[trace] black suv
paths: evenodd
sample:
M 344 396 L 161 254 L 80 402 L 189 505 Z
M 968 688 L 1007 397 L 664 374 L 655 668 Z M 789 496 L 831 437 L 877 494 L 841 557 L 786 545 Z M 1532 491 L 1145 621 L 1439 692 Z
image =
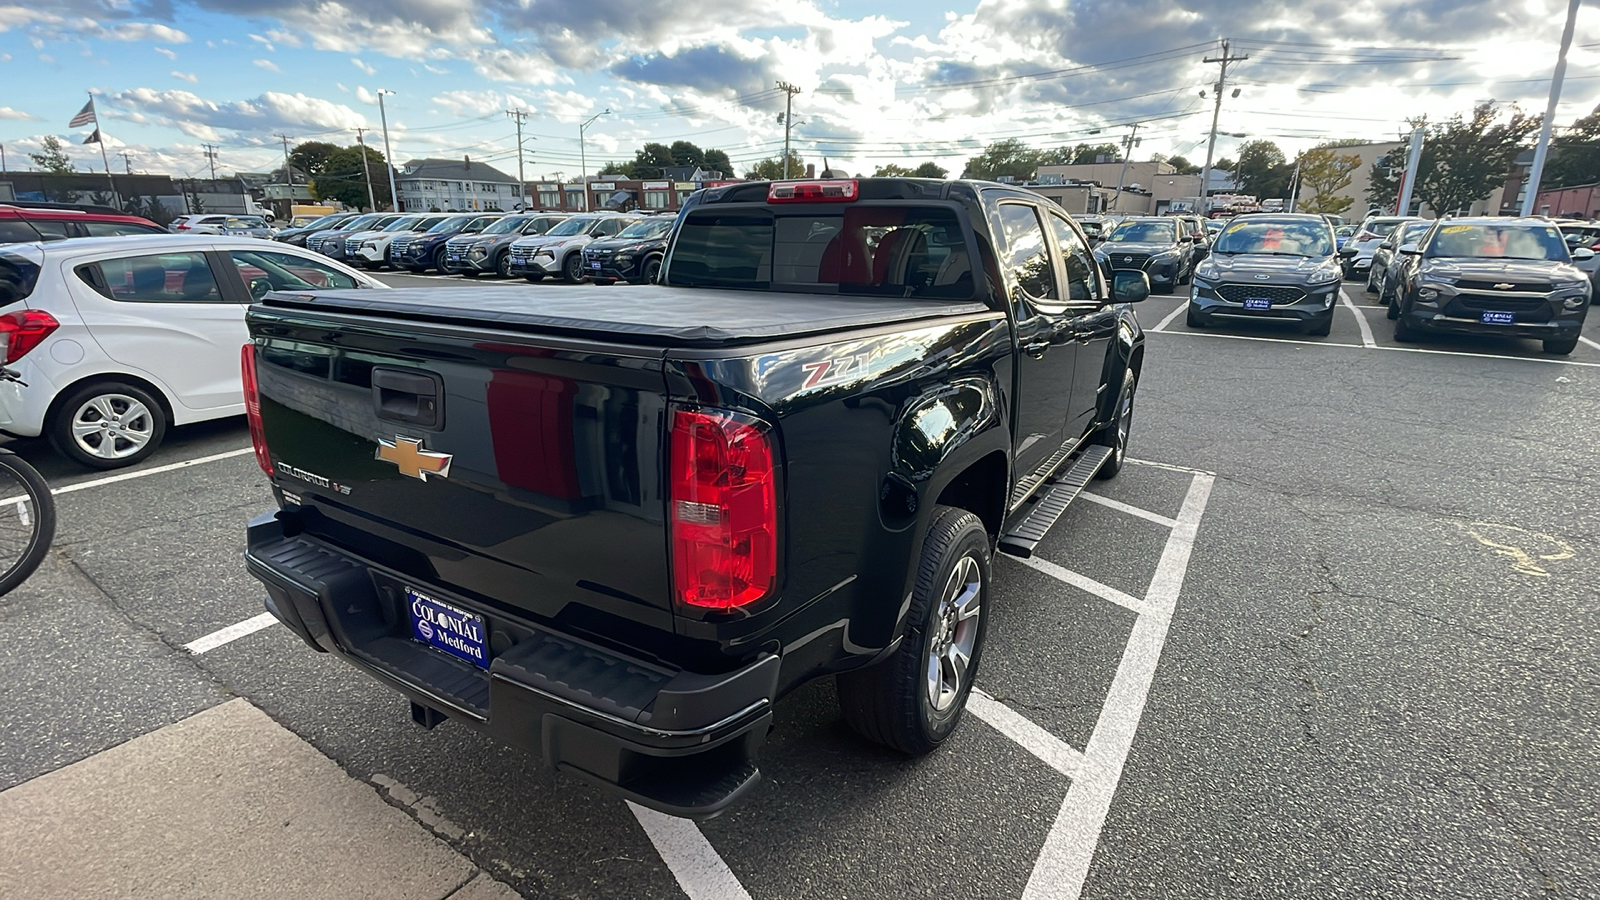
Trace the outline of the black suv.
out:
M 1417 257 L 1391 299 L 1388 314 L 1395 322 L 1395 340 L 1412 342 L 1429 332 L 1488 334 L 1542 340 L 1544 352 L 1566 356 L 1576 348 L 1591 299 L 1592 283 L 1573 263 L 1592 259 L 1595 252 L 1582 248 L 1570 251 L 1556 225 L 1543 218 L 1470 218 L 1439 221 L 1419 243 L 1400 247 L 1401 253 Z
M 675 220 L 674 216 L 652 216 L 629 225 L 615 236 L 590 242 L 583 250 L 584 268 L 594 283 L 609 284 L 622 279 L 635 284 L 653 282 L 660 269 L 668 238 Z
M 390 247 L 390 254 L 396 268 L 403 268 L 415 273 L 424 273 L 431 269 L 438 269 L 441 274 L 447 274 L 444 264 L 445 243 L 452 237 L 462 234 L 475 234 L 481 232 L 503 216 L 499 213 L 487 214 L 467 214 L 452 216 L 436 224 L 421 234 L 407 238 L 396 238 Z
M 1153 288 L 1167 294 L 1174 293 L 1179 284 L 1188 283 L 1194 270 L 1193 238 L 1182 222 L 1172 217 L 1140 217 L 1118 223 L 1094 252 L 1108 280 L 1113 270 L 1141 270 L 1147 273 Z
M 1214 240 L 1209 257 L 1195 270 L 1186 321 L 1190 328 L 1204 328 L 1219 319 L 1288 321 L 1303 324 L 1311 335 L 1328 336 L 1342 278 L 1332 226 L 1319 216 L 1300 214 L 1254 214 L 1233 219 Z

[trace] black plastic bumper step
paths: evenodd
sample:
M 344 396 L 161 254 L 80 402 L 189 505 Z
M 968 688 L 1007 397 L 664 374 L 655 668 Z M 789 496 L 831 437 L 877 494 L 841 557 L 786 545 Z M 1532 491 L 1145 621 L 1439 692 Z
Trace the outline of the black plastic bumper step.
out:
M 1000 538 L 997 546 L 1000 551 L 1023 558 L 1031 557 L 1037 545 L 1111 455 L 1113 447 L 1095 445 L 1086 448 L 1065 473 L 1059 477 L 1051 490 L 1037 501 L 1025 519 L 1012 530 Z

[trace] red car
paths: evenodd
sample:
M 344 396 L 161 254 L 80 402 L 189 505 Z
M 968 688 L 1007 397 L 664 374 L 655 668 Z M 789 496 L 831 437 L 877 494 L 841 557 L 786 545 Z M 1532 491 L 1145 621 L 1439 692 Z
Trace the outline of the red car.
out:
M 166 234 L 165 230 L 150 220 L 121 213 L 109 207 L 99 206 L 8 201 L 0 203 L 0 244 L 58 240 L 73 237 L 97 237 L 148 234 Z

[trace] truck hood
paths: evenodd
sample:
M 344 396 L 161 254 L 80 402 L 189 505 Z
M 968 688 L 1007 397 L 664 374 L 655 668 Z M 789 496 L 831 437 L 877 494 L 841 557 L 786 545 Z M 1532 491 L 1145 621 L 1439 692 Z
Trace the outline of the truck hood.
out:
M 1576 265 L 1556 261 L 1485 258 L 1464 258 L 1444 257 L 1422 259 L 1422 272 L 1429 276 L 1456 279 L 1505 281 L 1510 282 L 1577 281 L 1588 278 Z
M 1154 255 L 1159 253 L 1177 250 L 1179 245 L 1169 243 L 1151 242 L 1106 242 L 1099 245 L 1098 252 L 1108 256 L 1114 256 L 1126 253 L 1133 253 Z
M 1195 276 L 1203 280 L 1254 281 L 1288 283 L 1304 283 L 1315 271 L 1335 264 L 1336 257 L 1323 257 L 1277 256 L 1261 254 L 1213 254 L 1201 266 Z

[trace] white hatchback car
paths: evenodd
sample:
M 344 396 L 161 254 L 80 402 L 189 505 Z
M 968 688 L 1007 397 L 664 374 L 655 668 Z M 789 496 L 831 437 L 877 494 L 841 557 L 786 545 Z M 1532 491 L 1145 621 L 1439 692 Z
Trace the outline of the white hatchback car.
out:
M 365 274 L 301 248 L 254 239 L 217 236 L 147 235 L 0 245 L 0 362 L 19 373 L 21 382 L 0 382 L 0 432 L 23 437 L 46 435 L 61 453 L 87 466 L 104 469 L 129 465 L 145 458 L 160 444 L 168 427 L 244 413 L 239 350 L 248 339 L 243 317 L 248 304 L 272 290 L 387 287 Z

